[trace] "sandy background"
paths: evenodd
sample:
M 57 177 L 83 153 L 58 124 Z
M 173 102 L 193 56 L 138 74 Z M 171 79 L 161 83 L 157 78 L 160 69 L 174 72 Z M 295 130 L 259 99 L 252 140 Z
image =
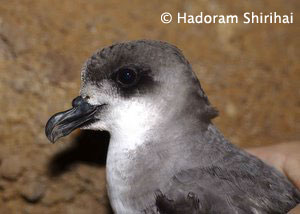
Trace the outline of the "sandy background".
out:
M 300 80 L 299 47 L 299 16 L 300 2 L 296 0 L 233 1 L 229 0 L 159 1 L 137 1 L 67 0 L 0 0 L 0 166 L 0 213 L 34 213 L 60 213 L 71 214 L 110 213 L 105 190 L 105 173 L 104 162 L 108 139 L 108 135 L 91 132 L 76 132 L 55 145 L 50 144 L 44 134 L 44 125 L 52 114 L 70 107 L 72 99 L 78 95 L 80 79 L 80 70 L 83 63 L 95 50 L 118 41 L 144 38 L 166 40 L 179 47 L 190 61 L 213 105 L 219 109 L 221 115 L 214 121 L 218 126 L 233 143 L 242 146 L 256 146 L 296 140 L 300 140 L 300 97 L 299 84 Z M 161 23 L 160 14 L 167 11 L 174 14 L 179 11 L 196 14 L 201 11 L 211 14 L 242 14 L 249 11 L 264 12 L 276 12 L 280 14 L 287 14 L 294 12 L 294 24 L 287 25 L 279 24 L 231 24 L 193 25 L 172 23 L 167 25 Z

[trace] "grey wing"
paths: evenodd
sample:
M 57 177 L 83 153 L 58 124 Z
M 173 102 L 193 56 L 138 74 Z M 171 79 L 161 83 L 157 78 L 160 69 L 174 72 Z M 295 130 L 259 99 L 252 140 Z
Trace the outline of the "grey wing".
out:
M 199 176 L 191 170 L 185 170 L 174 176 L 168 190 L 163 193 L 157 195 L 156 200 L 156 207 L 160 214 L 182 214 L 186 213 L 197 214 L 245 214 L 255 213 L 254 210 L 249 209 L 250 206 L 246 209 L 241 205 L 247 203 L 245 196 L 241 191 L 237 190 L 235 197 L 233 198 L 222 193 L 222 189 L 224 189 L 223 181 L 207 174 L 201 178 L 206 180 L 205 182 L 199 182 Z M 207 181 L 205 177 L 209 177 Z M 257 212 L 261 214 L 265 212 Z
M 173 177 L 166 191 L 156 195 L 156 208 L 160 214 L 181 214 L 185 213 L 198 214 L 225 214 L 229 213 L 246 214 L 261 214 L 268 213 L 277 214 L 286 213 L 296 205 L 300 200 L 298 191 L 292 187 L 286 179 L 276 172 L 272 168 L 265 165 L 262 170 L 254 173 L 250 172 L 241 168 L 235 169 L 226 169 L 215 166 L 185 170 L 182 171 Z

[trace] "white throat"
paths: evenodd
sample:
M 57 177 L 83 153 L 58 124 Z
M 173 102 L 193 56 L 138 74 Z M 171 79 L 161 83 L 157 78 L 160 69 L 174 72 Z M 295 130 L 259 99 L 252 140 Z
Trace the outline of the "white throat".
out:
M 111 136 L 107 160 L 107 173 L 108 193 L 113 208 L 117 213 L 121 210 L 123 213 L 126 209 L 126 213 L 132 213 L 132 210 L 127 210 L 133 200 L 128 200 L 128 192 L 130 192 L 132 177 L 131 179 L 132 173 L 131 174 L 132 167 L 135 163 L 137 157 L 136 150 L 153 137 L 154 131 L 154 127 L 159 117 L 159 111 L 149 102 L 147 103 L 131 100 L 115 108 L 111 114 L 113 118 L 110 118 L 114 123 L 110 125 L 111 131 Z
M 111 145 L 116 149 L 126 151 L 132 151 L 149 139 L 152 132 L 151 130 L 155 127 L 156 123 L 159 118 L 159 112 L 157 108 L 149 102 L 143 102 L 136 100 L 130 100 L 117 107 L 113 110 L 112 115 L 111 121 L 114 121 L 110 128 L 111 130 Z

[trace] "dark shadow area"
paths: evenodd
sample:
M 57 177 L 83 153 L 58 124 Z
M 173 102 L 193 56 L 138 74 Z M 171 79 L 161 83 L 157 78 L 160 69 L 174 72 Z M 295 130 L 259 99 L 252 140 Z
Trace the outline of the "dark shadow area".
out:
M 71 166 L 77 163 L 84 163 L 94 165 L 103 166 L 105 165 L 110 136 L 108 132 L 104 132 L 87 130 L 83 130 L 75 139 L 71 147 L 69 147 L 53 156 L 49 163 L 48 170 L 49 175 L 52 177 L 58 176 L 69 170 Z
M 110 136 L 109 132 L 104 132 L 87 130 L 83 130 L 73 141 L 72 145 L 64 150 L 54 155 L 50 161 L 48 167 L 48 173 L 50 177 L 55 177 L 60 175 L 67 171 L 75 164 L 81 163 L 99 166 L 105 166 Z M 107 208 L 108 210 L 108 214 L 113 214 L 112 208 L 109 204 Z

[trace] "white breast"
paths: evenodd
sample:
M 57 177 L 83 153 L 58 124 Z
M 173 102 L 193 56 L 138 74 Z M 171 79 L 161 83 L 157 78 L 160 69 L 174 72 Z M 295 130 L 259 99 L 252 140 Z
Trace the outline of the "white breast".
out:
M 131 101 L 122 105 L 117 107 L 112 113 L 111 121 L 115 121 L 111 126 L 111 137 L 107 159 L 107 180 L 109 197 L 114 211 L 118 213 L 136 213 L 136 211 L 132 210 L 132 205 L 133 201 L 130 197 L 130 190 L 135 187 L 129 182 L 132 180 L 131 176 L 133 176 L 131 167 L 134 163 L 135 158 L 137 158 L 136 149 L 141 146 L 149 139 L 153 137 L 151 135 L 153 132 L 154 126 L 159 116 L 158 111 L 155 107 L 141 102 L 131 100 Z

